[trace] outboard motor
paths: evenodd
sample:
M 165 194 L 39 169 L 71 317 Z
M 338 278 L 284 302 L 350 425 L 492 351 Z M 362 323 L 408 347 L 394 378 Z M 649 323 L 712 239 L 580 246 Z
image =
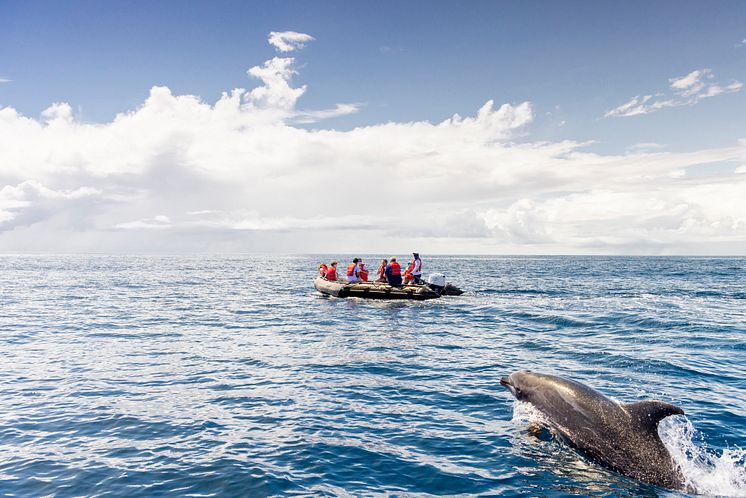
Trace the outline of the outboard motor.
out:
M 443 291 L 446 285 L 445 275 L 438 273 L 434 273 L 429 275 L 426 282 L 427 286 L 435 292 L 440 295 Z
M 436 273 L 429 275 L 426 284 L 427 286 L 439 295 L 444 296 L 458 296 L 464 293 L 461 289 L 450 283 L 446 283 L 445 277 L 443 274 Z

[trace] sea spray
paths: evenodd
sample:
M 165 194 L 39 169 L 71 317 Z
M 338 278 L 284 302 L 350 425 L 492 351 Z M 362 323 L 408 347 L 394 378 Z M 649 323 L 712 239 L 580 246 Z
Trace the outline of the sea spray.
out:
M 722 496 L 746 498 L 746 450 L 739 448 L 726 448 L 719 455 L 707 446 L 702 436 L 685 416 L 672 416 L 664 419 L 660 422 L 658 431 L 662 441 L 681 470 L 687 486 L 706 496 Z M 516 400 L 513 407 L 512 421 L 514 424 L 535 426 L 547 424 L 545 415 L 532 404 Z
M 537 424 L 546 424 L 546 418 L 544 414 L 533 405 L 530 403 L 516 400 L 514 403 L 513 408 L 512 422 L 517 425 L 523 425 L 527 424 L 532 425 Z
M 695 489 L 698 494 L 719 496 L 746 497 L 746 450 L 738 448 L 725 448 L 719 456 L 712 449 L 708 448 L 706 444 L 691 422 L 686 417 L 675 416 L 664 419 L 659 425 L 659 435 L 675 461 L 680 467 L 687 485 Z

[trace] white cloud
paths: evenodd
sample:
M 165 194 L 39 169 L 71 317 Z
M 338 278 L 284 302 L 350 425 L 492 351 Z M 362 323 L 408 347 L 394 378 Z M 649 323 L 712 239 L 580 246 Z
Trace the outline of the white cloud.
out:
M 710 174 L 686 175 L 687 168 L 715 163 L 746 164 L 746 140 L 729 147 L 685 153 L 662 152 L 649 143 L 623 156 L 588 153 L 585 143 L 575 141 L 547 142 L 525 141 L 535 113 L 530 102 L 497 105 L 490 99 L 471 116 L 454 116 L 440 121 L 390 122 L 343 131 L 297 127 L 296 122 L 337 116 L 358 109 L 340 104 L 330 110 L 300 111 L 297 107 L 306 87 L 293 87 L 294 60 L 276 57 L 248 71 L 260 84 L 249 91 L 238 87 L 211 104 L 190 95 L 174 95 L 167 87 L 154 87 L 141 107 L 101 124 L 79 122 L 66 103 L 53 104 L 36 120 L 7 107 L 0 109 L 0 178 L 6 186 L 0 189 L 0 245 L 4 250 L 187 251 L 398 251 L 415 245 L 425 252 L 696 252 L 706 240 L 727 247 L 744 247 L 746 232 L 743 195 L 746 177 L 716 169 Z
M 734 171 L 734 173 L 739 174 L 746 174 L 746 164 L 744 165 L 738 166 Z
M 314 38 L 307 34 L 290 31 L 283 32 L 271 32 L 268 37 L 268 42 L 275 47 L 277 51 L 285 53 L 293 51 L 304 47 L 306 43 L 314 40 Z
M 721 94 L 739 92 L 742 88 L 742 83 L 735 80 L 726 85 L 711 82 L 714 76 L 708 68 L 693 71 L 683 76 L 669 79 L 670 87 L 674 94 L 667 96 L 661 93 L 633 97 L 627 102 L 606 112 L 604 117 L 627 117 L 655 112 L 666 108 L 695 105 L 703 99 L 717 96 Z
M 637 96 L 633 97 L 627 102 L 611 110 L 606 112 L 605 117 L 626 116 L 632 116 L 649 112 L 647 103 L 654 96 L 650 95 L 646 95 L 644 96 Z
M 704 69 L 700 70 L 696 70 L 682 77 L 674 78 L 669 79 L 671 88 L 685 92 L 683 95 L 688 95 L 692 94 L 691 92 L 695 93 L 704 87 L 703 79 L 707 78 L 711 79 L 713 77 L 711 69 Z
M 42 112 L 41 117 L 48 123 L 59 121 L 71 122 L 73 118 L 72 110 L 70 105 L 66 103 L 54 103 Z
M 632 146 L 627 147 L 627 151 L 634 153 L 646 152 L 650 152 L 658 150 L 665 149 L 666 147 L 665 145 L 653 142 L 644 142 L 631 145 Z
M 501 210 L 488 210 L 483 213 L 487 226 L 519 244 L 536 243 L 566 245 L 591 249 L 601 247 L 631 247 L 654 249 L 658 247 L 683 247 L 698 239 L 733 243 L 744 240 L 746 232 L 746 210 L 738 197 L 746 182 L 734 184 L 711 183 L 697 184 L 676 182 L 675 186 L 662 184 L 652 188 L 639 187 L 616 191 L 601 189 L 565 195 L 541 201 L 522 199 Z
M 97 189 L 83 186 L 74 189 L 58 190 L 51 189 L 35 180 L 27 180 L 15 185 L 5 185 L 0 191 L 0 232 L 54 218 L 65 217 L 72 211 L 79 211 L 80 216 L 69 225 L 73 228 L 78 228 L 85 223 L 86 211 L 94 207 L 100 200 L 101 192 Z
M 227 228 L 242 230 L 263 231 L 308 229 L 313 230 L 324 230 L 369 229 L 375 227 L 375 217 L 362 215 L 313 216 L 309 217 L 285 216 L 270 218 L 261 215 L 257 212 L 245 212 L 231 218 L 218 221 Z
M 250 104 L 260 108 L 290 110 L 294 108 L 296 102 L 306 90 L 306 86 L 295 88 L 291 87 L 291 78 L 296 72 L 293 68 L 294 58 L 280 58 L 276 57 L 268 61 L 262 66 L 255 66 L 248 70 L 248 74 L 263 81 L 264 85 L 256 88 L 246 95 L 246 99 Z
M 294 121 L 298 123 L 314 123 L 321 120 L 353 114 L 359 111 L 358 105 L 354 104 L 337 104 L 334 109 L 311 111 L 301 111 L 296 113 L 295 116 Z
M 13 81 L 7 78 L 1 77 L 0 78 L 0 84 L 5 83 L 9 83 Z
M 169 217 L 164 215 L 157 215 L 151 218 L 146 218 L 138 220 L 116 224 L 113 228 L 127 230 L 133 230 L 166 229 L 172 227 Z

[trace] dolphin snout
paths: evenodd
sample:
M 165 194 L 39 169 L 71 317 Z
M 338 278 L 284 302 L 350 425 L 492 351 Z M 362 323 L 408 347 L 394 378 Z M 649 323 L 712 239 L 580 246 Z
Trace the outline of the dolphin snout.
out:
M 518 399 L 520 394 L 520 390 L 514 385 L 510 376 L 503 376 L 500 380 L 500 384 L 508 389 L 511 393 L 514 396 Z

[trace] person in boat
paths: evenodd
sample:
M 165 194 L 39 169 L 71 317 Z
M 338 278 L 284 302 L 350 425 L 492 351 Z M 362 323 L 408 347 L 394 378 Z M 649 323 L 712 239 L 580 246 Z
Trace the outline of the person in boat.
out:
M 336 281 L 337 279 L 337 261 L 332 261 L 327 269 L 325 274 L 324 277 L 326 280 L 332 281 Z
M 327 273 L 328 267 L 325 263 L 321 263 L 318 268 L 319 275 L 323 278 L 325 278 Z
M 359 268 L 358 264 L 359 260 L 358 258 L 354 258 L 347 268 L 347 272 L 346 273 L 348 282 L 359 282 Z
M 386 270 L 388 263 L 387 259 L 383 259 L 376 272 L 376 274 L 377 278 L 376 278 L 375 282 L 387 282 L 386 271 Z
M 397 287 L 402 285 L 402 281 L 401 272 L 401 268 L 395 257 L 392 257 L 388 260 L 390 261 L 386 268 L 385 274 L 389 285 Z
M 359 265 L 358 271 L 359 269 L 358 274 L 360 281 L 367 282 L 368 280 L 369 273 L 361 257 L 359 260 L 358 267 Z
M 412 274 L 413 266 L 414 268 L 412 261 L 408 262 L 403 277 L 403 284 L 406 285 L 414 282 L 414 278 Z
M 415 284 L 421 284 L 422 268 L 422 261 L 420 258 L 419 253 L 414 252 L 413 255 L 414 259 L 413 260 L 413 268 L 411 274 L 413 278 Z

